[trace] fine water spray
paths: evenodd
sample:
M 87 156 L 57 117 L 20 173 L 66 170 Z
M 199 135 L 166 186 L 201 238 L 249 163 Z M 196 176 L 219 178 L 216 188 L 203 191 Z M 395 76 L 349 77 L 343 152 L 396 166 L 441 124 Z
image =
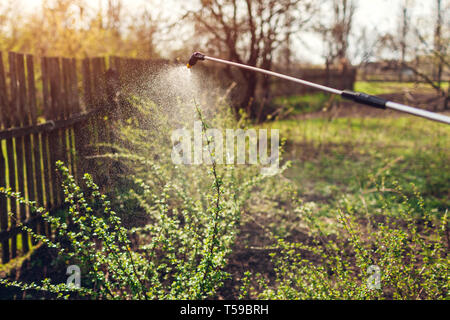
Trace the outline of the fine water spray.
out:
M 253 71 L 276 77 L 304 85 L 333 94 L 339 95 L 346 99 L 362 104 L 381 109 L 390 109 L 410 114 L 431 120 L 447 124 L 450 124 L 450 117 L 438 113 L 432 112 L 387 100 L 383 98 L 360 92 L 356 92 L 348 90 L 340 90 L 293 77 L 268 70 L 230 61 L 212 57 L 203 54 L 199 52 L 194 52 L 190 58 L 187 67 L 190 68 L 196 64 L 199 61 L 207 60 Z

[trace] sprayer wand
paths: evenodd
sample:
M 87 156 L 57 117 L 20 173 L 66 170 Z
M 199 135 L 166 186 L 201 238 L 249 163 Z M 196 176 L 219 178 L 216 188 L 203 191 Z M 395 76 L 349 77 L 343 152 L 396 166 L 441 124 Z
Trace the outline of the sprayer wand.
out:
M 188 69 L 195 65 L 199 61 L 208 60 L 241 68 L 265 74 L 301 84 L 330 93 L 339 95 L 346 99 L 359 103 L 378 108 L 383 109 L 387 108 L 425 118 L 447 124 L 450 124 L 450 117 L 436 113 L 397 103 L 375 96 L 369 95 L 364 93 L 347 90 L 340 90 L 321 85 L 315 83 L 267 70 L 238 63 L 212 57 L 207 56 L 199 52 L 195 52 L 191 57 L 187 65 Z

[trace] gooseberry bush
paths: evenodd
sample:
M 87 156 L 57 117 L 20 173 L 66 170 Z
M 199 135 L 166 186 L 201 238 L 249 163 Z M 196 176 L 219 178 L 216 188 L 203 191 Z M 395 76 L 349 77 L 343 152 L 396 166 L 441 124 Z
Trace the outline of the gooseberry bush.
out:
M 218 165 L 214 159 L 211 164 L 197 167 L 189 166 L 174 166 L 170 158 L 170 138 L 160 132 L 170 133 L 168 117 L 156 104 L 135 98 L 132 102 L 141 116 L 127 119 L 120 124 L 121 129 L 116 132 L 116 144 L 103 146 L 115 151 L 96 156 L 96 162 L 100 158 L 111 166 L 101 170 L 118 179 L 112 185 L 112 201 L 102 192 L 90 174 L 84 175 L 82 184 L 78 184 L 62 161 L 57 161 L 57 169 L 62 179 L 67 215 L 55 216 L 8 189 L 0 189 L 6 196 L 29 206 L 32 211 L 42 214 L 43 220 L 50 225 L 55 234 L 54 239 L 36 233 L 29 227 L 18 222 L 20 228 L 48 247 L 57 251 L 65 265 L 76 265 L 80 267 L 82 284 L 79 288 L 64 284 L 53 284 L 49 278 L 39 283 L 23 283 L 0 278 L 1 285 L 48 292 L 60 298 L 121 299 L 202 299 L 214 296 L 217 290 L 229 276 L 224 270 L 239 228 L 242 208 L 253 187 L 264 179 L 257 168 L 238 169 L 233 165 Z M 224 117 L 222 112 L 221 118 L 207 115 L 215 126 L 232 123 L 231 117 Z M 195 119 L 202 121 L 203 135 L 209 125 L 198 105 L 196 105 Z M 205 138 L 205 151 L 210 151 L 211 138 Z
M 394 182 L 391 190 L 394 194 L 387 195 L 381 190 L 385 188 L 378 185 L 377 200 L 381 204 L 382 212 L 361 215 L 356 209 L 357 205 L 348 199 L 343 199 L 341 208 L 337 211 L 337 232 L 332 236 L 325 231 L 319 220 L 312 212 L 311 207 L 298 201 L 294 211 L 307 225 L 309 230 L 314 236 L 305 242 L 297 242 L 289 241 L 267 229 L 273 244 L 269 249 L 275 273 L 274 279 L 269 280 L 260 274 L 245 273 L 241 290 L 241 298 L 266 299 L 354 299 L 358 300 L 377 299 L 415 300 L 420 299 L 448 299 L 449 279 L 449 262 L 448 258 L 449 240 L 448 211 L 437 217 L 424 207 L 424 201 L 417 189 L 414 195 L 407 196 L 399 185 Z
M 247 251 L 258 250 L 269 257 L 271 269 L 263 273 L 248 269 L 234 276 L 241 287 L 236 296 L 242 299 L 448 299 L 449 271 L 448 251 L 450 242 L 447 211 L 437 215 L 426 208 L 419 192 L 408 194 L 394 181 L 390 187 L 385 180 L 373 181 L 372 193 L 359 195 L 361 200 L 346 198 L 341 201 L 339 209 L 330 215 L 338 218 L 324 222 L 314 209 L 314 203 L 301 201 L 294 185 L 281 174 L 289 165 L 288 161 L 274 177 L 261 176 L 259 166 L 222 165 L 214 161 L 210 164 L 192 166 L 176 165 L 171 161 L 171 131 L 195 120 L 201 120 L 206 152 L 210 152 L 211 141 L 204 133 L 208 127 L 221 128 L 246 127 L 245 118 L 237 123 L 227 107 L 218 101 L 214 109 L 203 109 L 195 102 L 195 108 L 177 110 L 178 117 L 173 118 L 174 110 L 168 110 L 148 100 L 132 98 L 134 116 L 118 121 L 115 144 L 102 145 L 107 151 L 95 156 L 95 161 L 103 161 L 102 171 L 85 175 L 78 183 L 61 161 L 57 163 L 65 198 L 65 216 L 51 214 L 9 189 L 0 188 L 1 193 L 28 206 L 53 228 L 54 236 L 50 238 L 33 232 L 29 226 L 17 224 L 44 245 L 58 253 L 62 266 L 77 265 L 81 270 L 81 287 L 45 279 L 37 284 L 0 279 L 0 285 L 45 292 L 56 298 L 119 299 L 195 299 L 216 298 L 219 290 L 233 274 L 226 272 L 227 264 L 237 245 L 246 224 L 254 223 L 261 234 L 259 248 L 239 246 Z M 94 180 L 104 181 L 102 174 L 115 179 L 106 186 L 97 185 Z M 295 234 L 307 234 L 300 240 L 295 238 Z

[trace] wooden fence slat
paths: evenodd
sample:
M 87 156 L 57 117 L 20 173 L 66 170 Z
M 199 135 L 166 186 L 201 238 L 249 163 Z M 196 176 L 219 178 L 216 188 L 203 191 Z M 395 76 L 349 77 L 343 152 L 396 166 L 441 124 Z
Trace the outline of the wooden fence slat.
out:
M 87 149 L 91 141 L 90 137 L 92 137 L 90 133 L 91 129 L 90 125 L 93 121 L 91 119 L 87 119 L 89 120 L 83 123 L 77 123 L 74 127 L 75 140 L 76 150 L 76 158 L 77 178 L 80 182 L 85 171 L 88 167 L 88 162 L 91 162 L 91 160 L 86 160 L 85 157 L 87 153 Z M 84 105 L 84 110 L 89 110 L 91 106 L 90 103 L 92 103 L 91 96 L 90 62 L 88 58 L 82 60 L 82 77 Z M 79 106 L 79 99 L 78 104 Z
M 59 119 L 65 119 L 68 117 L 68 113 L 66 103 L 66 98 L 64 70 L 64 58 L 55 58 L 55 74 L 56 80 L 58 84 L 59 89 L 57 90 L 58 94 L 56 98 L 56 104 L 58 107 L 58 111 Z M 54 145 L 56 156 L 57 154 L 56 160 L 59 160 L 63 162 L 65 166 L 68 166 L 67 149 L 67 139 L 66 128 L 62 128 L 58 130 L 57 137 L 57 144 Z M 58 171 L 56 174 L 57 184 L 57 189 L 59 197 L 58 207 L 64 204 L 64 194 L 63 190 L 61 186 L 62 182 L 61 176 Z
M 26 122 L 27 114 L 27 110 L 26 108 L 27 98 L 25 68 L 24 64 L 25 62 L 23 54 L 18 53 L 16 56 L 16 62 L 18 86 L 18 113 L 17 111 L 18 116 L 18 120 L 17 124 L 22 125 Z
M 51 110 L 50 98 L 49 91 L 49 81 L 48 58 L 44 57 L 41 60 L 41 70 L 43 101 L 43 112 L 47 120 L 50 120 Z M 43 133 L 41 140 L 42 145 L 41 145 L 43 156 L 43 172 L 45 177 L 43 187 L 44 185 L 45 191 L 46 205 L 49 205 L 52 201 L 50 186 L 51 175 L 48 169 L 47 157 L 44 156 L 49 154 L 45 153 L 46 146 L 48 143 L 49 133 Z
M 55 175 L 56 175 L 54 163 L 54 153 L 49 151 L 49 146 L 56 143 L 54 138 L 55 132 L 51 132 L 46 135 L 47 139 L 44 150 L 46 163 L 47 182 L 48 182 L 47 186 L 49 191 L 48 193 L 49 197 L 47 202 L 48 208 L 46 209 L 50 210 L 56 206 L 57 200 L 57 196 L 55 192 L 56 188 L 56 182 Z M 53 96 L 55 95 L 54 88 L 52 89 L 51 79 L 53 76 L 53 62 L 52 58 L 45 58 L 46 63 L 47 75 L 47 81 L 49 85 L 49 95 L 47 108 L 47 119 L 51 120 L 55 119 L 55 111 L 56 107 L 54 107 Z
M 75 113 L 76 113 L 74 105 L 75 105 L 75 98 L 74 87 L 73 80 L 74 82 L 72 71 L 73 73 L 72 59 L 67 59 L 66 74 L 68 85 L 68 96 L 69 94 L 68 101 L 69 101 L 68 106 L 69 114 L 71 115 Z
M 76 60 L 72 59 L 66 59 L 66 74 L 68 85 L 69 104 L 68 105 L 69 114 L 72 115 L 78 112 L 77 103 L 78 96 L 77 95 L 76 70 Z M 73 127 L 69 127 L 66 131 L 68 136 L 68 154 L 70 165 L 71 172 L 73 176 L 76 176 L 76 162 L 75 158 L 76 156 L 75 147 L 76 149 Z
M 94 80 L 94 88 L 96 88 L 96 92 L 95 97 L 96 107 L 103 106 L 106 102 L 106 97 L 105 70 L 106 66 L 105 65 L 105 59 L 100 57 L 95 57 L 97 58 L 93 58 L 92 65 L 93 66 L 92 71 L 93 76 Z
M 69 69 L 68 60 L 70 60 L 66 58 L 62 58 L 61 61 L 61 76 L 62 90 L 62 94 L 60 98 L 60 103 L 62 104 L 63 114 L 63 118 L 65 119 L 69 117 L 70 116 L 70 112 L 71 96 L 70 87 L 69 80 L 70 82 L 69 75 Z
M 26 83 L 24 63 L 24 58 L 23 54 L 16 54 L 16 65 L 18 85 L 18 107 L 19 107 L 17 115 L 18 115 L 16 126 L 20 126 L 26 124 L 27 113 L 26 110 L 26 101 L 27 97 L 26 88 Z M 27 136 L 16 139 L 16 154 L 17 168 L 18 186 L 20 194 L 25 198 L 28 198 L 26 184 L 26 173 L 24 169 L 25 164 L 29 160 L 26 151 L 27 145 L 25 144 L 30 143 L 30 136 Z M 29 240 L 27 232 L 23 231 L 22 233 L 22 247 L 23 253 L 29 252 Z M 27 220 L 27 207 L 23 204 L 19 204 L 19 213 L 20 221 L 23 222 Z
M 91 79 L 93 79 L 93 88 L 95 88 L 95 94 L 93 97 L 93 103 L 95 108 L 99 107 L 104 106 L 104 91 L 102 79 L 101 75 L 102 71 L 102 65 L 101 58 L 97 57 L 91 59 L 91 64 L 92 68 L 91 73 Z M 100 148 L 98 144 L 104 142 L 103 135 L 102 137 L 104 131 L 102 125 L 102 115 L 93 119 L 91 127 L 94 134 L 94 138 L 92 142 L 93 146 L 91 149 L 92 152 L 96 154 L 101 154 Z M 101 180 L 104 175 L 104 167 L 99 166 L 99 160 L 93 160 L 93 165 L 99 168 L 93 175 L 93 178 L 99 183 L 101 184 Z
M 36 157 L 36 151 L 39 147 L 39 135 L 37 134 L 25 136 L 26 160 L 26 168 L 27 182 L 28 196 L 30 200 L 35 201 L 37 200 L 37 184 L 35 180 L 37 176 L 35 172 L 36 166 L 33 164 L 41 159 Z M 27 76 L 27 108 L 28 120 L 26 124 L 31 125 L 36 125 L 37 120 L 36 99 L 33 56 L 27 54 L 26 58 Z M 37 221 L 33 220 L 32 228 L 33 232 L 37 233 Z M 35 212 L 29 209 L 29 215 L 31 219 L 35 216 Z M 32 244 L 37 244 L 33 237 Z
M 3 55 L 1 51 L 0 53 L 0 128 L 4 127 L 5 128 L 6 128 L 6 124 L 8 116 L 9 116 L 7 111 L 8 109 L 8 100 L 6 83 L 5 70 L 3 60 Z
M 33 136 L 35 144 L 34 147 L 34 159 L 35 159 L 34 163 L 36 182 L 36 201 L 38 206 L 44 206 L 44 198 L 45 188 L 44 190 L 45 182 L 44 171 L 42 167 L 42 162 L 44 162 L 42 158 L 41 150 L 43 149 L 43 135 L 35 134 Z
M 116 71 L 118 79 L 119 84 L 124 82 L 123 81 L 124 76 L 122 73 L 122 66 L 123 64 L 122 59 L 118 57 L 114 57 L 113 62 L 113 69 Z
M 91 147 L 96 143 L 95 132 L 93 127 L 95 122 L 94 118 L 90 118 L 84 123 L 79 123 L 74 127 L 75 133 L 75 144 L 77 147 L 77 162 L 78 178 L 80 182 L 83 175 L 93 164 L 95 160 L 85 158 L 89 151 L 94 149 Z M 82 74 L 83 100 L 86 111 L 92 110 L 94 102 L 92 95 L 92 88 L 93 84 L 91 68 L 91 59 L 85 58 L 82 62 Z
M 73 79 L 72 72 L 71 59 L 63 58 L 62 61 L 62 75 L 64 86 L 64 93 L 65 97 L 64 100 L 66 111 L 66 115 L 67 119 L 75 113 L 73 109 L 74 101 L 73 87 L 72 83 Z M 72 131 L 73 133 L 72 127 L 68 127 L 63 129 L 63 136 L 64 144 L 65 164 L 68 169 L 73 176 L 74 174 L 74 159 L 72 145 Z M 66 221 L 70 227 L 74 224 L 70 216 L 67 216 Z
M 46 202 L 45 205 L 48 211 L 55 207 L 56 199 L 55 201 L 56 196 L 54 193 L 54 188 L 55 180 L 52 179 L 55 175 L 55 172 L 52 172 L 51 157 L 49 150 L 49 146 L 51 142 L 51 134 L 43 134 L 41 142 L 43 167 L 44 175 L 44 181 Z M 45 223 L 45 233 L 47 237 L 51 238 L 52 234 L 51 227 L 50 223 Z
M 73 104 L 73 109 L 75 113 L 79 113 L 83 111 L 80 106 L 80 102 L 79 99 L 80 99 L 78 87 L 77 66 L 77 61 L 74 57 L 71 61 L 71 65 L 72 71 L 71 69 L 72 79 L 72 83 L 73 89 L 72 87 L 74 106 Z
M 6 140 L 6 152 L 8 164 L 8 180 L 9 186 L 12 191 L 16 192 L 16 171 L 15 173 L 16 168 L 14 156 L 15 155 L 14 150 L 14 140 L 15 139 L 11 138 Z M 17 202 L 10 199 L 10 210 L 12 214 L 12 218 L 8 219 L 10 220 L 9 227 L 12 228 L 16 226 L 17 212 Z M 10 252 L 12 258 L 16 257 L 17 248 L 16 243 L 17 237 L 11 237 Z
M 71 96 L 69 80 L 70 82 L 69 73 L 68 58 L 61 58 L 61 78 L 63 86 L 63 94 L 61 97 L 60 102 L 63 106 L 64 110 L 63 115 L 64 119 L 68 119 L 71 114 L 70 106 L 71 102 Z M 69 134 L 67 129 L 62 129 L 62 142 L 64 162 L 67 167 L 70 168 L 70 144 L 68 140 L 68 136 Z
M 79 94 L 78 88 L 77 65 L 77 61 L 74 57 L 70 61 L 70 72 L 71 84 L 72 102 L 71 109 L 73 113 L 79 113 L 82 111 L 80 107 Z M 82 146 L 77 144 L 77 129 L 76 131 L 77 126 L 75 124 L 71 131 L 71 144 L 72 168 L 74 177 L 79 177 L 78 166 L 78 160 L 77 147 L 81 148 Z
M 49 85 L 48 66 L 48 58 L 42 56 L 41 61 L 41 79 L 42 83 L 43 105 L 43 112 L 46 119 L 49 120 L 50 110 L 51 110 L 50 103 Z
M 50 89 L 51 103 L 52 109 L 51 120 L 61 119 L 61 117 L 63 110 L 59 104 L 60 96 L 60 84 L 61 84 L 59 64 L 59 58 L 53 57 L 49 59 L 49 71 Z
M 8 224 L 7 203 L 7 199 L 4 195 L 0 195 L 0 232 L 8 229 Z M 6 159 L 3 154 L 2 144 L 0 139 L 0 186 L 7 186 L 6 163 Z M 9 260 L 9 243 L 8 239 L 1 241 L 2 259 L 2 263 L 7 263 Z
M 94 83 L 94 87 L 97 88 L 96 97 L 96 106 L 100 107 L 106 105 L 106 99 L 104 71 L 104 59 L 98 57 L 93 59 L 93 68 L 92 72 L 94 76 L 95 81 Z M 101 143 L 106 141 L 105 135 L 106 131 L 104 127 L 104 121 L 102 117 L 100 117 L 97 122 L 95 128 L 96 126 L 98 141 Z
M 0 53 L 0 127 L 7 127 L 6 121 L 9 107 L 7 93 L 5 71 L 3 61 L 3 56 L 1 51 Z M 7 212 L 8 208 L 8 201 L 6 197 L 0 194 L 0 232 L 8 229 L 8 216 Z M 6 187 L 7 185 L 6 162 L 6 158 L 3 153 L 3 144 L 1 139 L 0 142 L 0 186 Z M 2 263 L 8 263 L 10 254 L 9 245 L 9 241 L 10 240 L 6 239 L 1 242 L 2 258 Z
M 37 118 L 36 95 L 35 78 L 34 65 L 34 59 L 32 55 L 27 55 L 26 58 L 27 71 L 28 87 L 28 101 L 30 121 L 30 124 L 35 125 L 37 122 Z
M 18 102 L 19 104 L 18 95 L 17 77 L 16 70 L 16 54 L 12 52 L 9 52 L 8 56 L 10 72 L 9 71 L 10 77 L 10 111 L 10 126 L 16 125 L 18 117 L 17 113 L 19 109 Z
M 8 123 L 8 127 L 15 125 L 17 117 L 16 114 L 18 108 L 17 104 L 18 100 L 17 96 L 18 94 L 16 74 L 16 54 L 10 51 L 8 54 L 10 81 L 10 102 L 9 106 L 10 122 Z M 8 163 L 9 179 L 9 183 L 10 187 L 14 192 L 18 191 L 16 184 L 16 174 L 15 145 L 15 141 L 11 138 L 6 141 Z M 17 219 L 18 205 L 17 201 L 10 201 L 10 208 L 12 215 L 10 222 L 10 228 L 17 226 Z M 11 242 L 11 258 L 15 258 L 17 255 L 17 238 L 15 234 L 14 236 L 10 238 Z
M 102 89 L 100 81 L 99 82 L 100 64 L 98 58 L 93 58 L 91 59 L 91 63 L 92 73 L 91 71 L 92 79 L 92 88 L 95 88 L 95 95 L 93 95 L 92 99 L 95 106 L 99 106 L 101 102 L 102 93 Z
M 43 137 L 39 134 L 33 134 L 34 154 L 34 168 L 36 185 L 35 194 L 35 199 L 37 206 L 44 206 L 44 191 L 43 182 L 44 184 L 43 170 L 41 166 L 42 157 L 41 155 L 42 141 Z M 36 233 L 41 234 L 45 234 L 45 225 L 42 219 L 38 219 L 35 224 Z

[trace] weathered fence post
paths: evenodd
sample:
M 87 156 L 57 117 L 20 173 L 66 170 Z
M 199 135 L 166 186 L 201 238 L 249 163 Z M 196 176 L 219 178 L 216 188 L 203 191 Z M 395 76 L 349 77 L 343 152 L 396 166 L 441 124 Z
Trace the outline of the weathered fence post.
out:
M 7 124 L 8 102 L 6 83 L 5 71 L 3 63 L 3 55 L 0 51 L 0 128 L 6 128 Z M 5 232 L 8 228 L 8 213 L 7 215 L 8 205 L 7 199 L 4 195 L 0 195 L 0 232 Z M 3 152 L 3 142 L 4 141 L 0 140 L 0 186 L 5 186 L 5 188 L 7 184 L 6 165 L 6 158 Z M 8 263 L 10 254 L 9 245 L 9 241 L 7 238 L 1 241 L 2 257 L 2 263 Z

